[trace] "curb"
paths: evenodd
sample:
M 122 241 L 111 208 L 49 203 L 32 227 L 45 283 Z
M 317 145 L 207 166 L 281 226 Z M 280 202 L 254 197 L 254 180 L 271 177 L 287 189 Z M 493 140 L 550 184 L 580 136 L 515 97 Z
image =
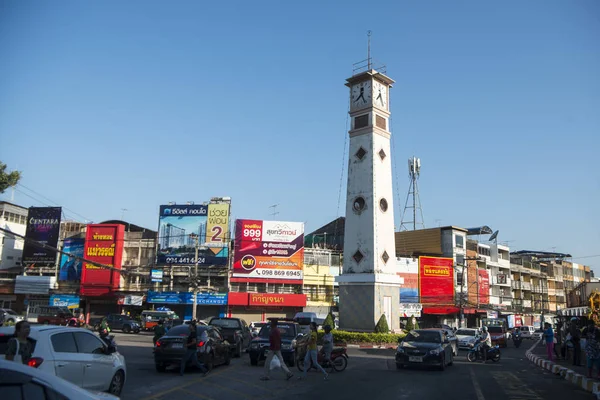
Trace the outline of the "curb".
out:
M 533 349 L 543 340 L 539 339 L 529 350 L 527 350 L 525 354 L 527 358 L 538 366 L 547 370 L 588 392 L 592 393 L 596 398 L 600 400 L 600 383 L 588 378 L 583 375 L 579 374 L 572 370 L 542 358 L 532 353 Z

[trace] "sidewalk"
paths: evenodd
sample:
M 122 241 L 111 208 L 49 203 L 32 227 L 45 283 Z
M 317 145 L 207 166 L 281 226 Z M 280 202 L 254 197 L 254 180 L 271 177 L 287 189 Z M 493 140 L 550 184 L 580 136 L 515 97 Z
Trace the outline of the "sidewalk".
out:
M 582 366 L 574 366 L 571 360 L 566 360 L 562 359 L 551 362 L 547 359 L 546 348 L 542 340 L 534 343 L 526 353 L 527 358 L 536 364 L 540 367 L 545 369 L 582 388 L 583 389 L 592 393 L 600 400 L 600 380 L 592 378 L 592 379 L 587 378 L 587 372 L 585 353 L 582 351 Z M 594 371 L 593 376 L 596 376 L 596 371 Z

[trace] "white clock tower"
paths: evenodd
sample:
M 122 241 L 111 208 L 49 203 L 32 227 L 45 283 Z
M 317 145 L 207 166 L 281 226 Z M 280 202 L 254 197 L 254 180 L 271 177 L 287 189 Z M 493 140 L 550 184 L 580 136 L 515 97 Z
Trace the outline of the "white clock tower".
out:
M 396 262 L 391 157 L 389 121 L 390 117 L 389 102 L 390 89 L 394 81 L 383 73 L 371 68 L 370 59 L 367 70 L 356 74 L 347 80 L 346 86 L 350 87 L 350 112 L 351 120 L 345 226 L 343 272 L 337 279 L 340 285 L 340 329 L 372 332 L 381 315 L 385 314 L 390 329 L 399 329 L 400 278 L 394 271 Z

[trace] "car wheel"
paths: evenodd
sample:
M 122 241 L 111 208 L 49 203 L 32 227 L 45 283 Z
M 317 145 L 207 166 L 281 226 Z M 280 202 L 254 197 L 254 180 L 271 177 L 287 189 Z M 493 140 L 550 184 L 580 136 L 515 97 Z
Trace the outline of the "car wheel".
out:
M 166 371 L 166 365 L 161 363 L 156 363 L 155 365 L 156 371 L 161 373 Z
M 124 327 L 123 325 L 123 332 L 127 334 L 129 334 L 131 331 L 131 327 L 129 325 L 125 325 Z
M 439 366 L 440 371 L 444 371 L 446 367 L 446 363 L 445 356 L 442 356 L 441 361 L 440 368 Z
M 111 381 L 108 392 L 113 395 L 115 396 L 119 396 L 123 388 L 124 380 L 124 371 L 120 370 L 116 372 Z
M 140 333 L 140 329 L 135 329 L 134 332 L 135 334 L 139 334 Z
M 226 353 L 225 358 L 224 365 L 230 365 L 231 361 L 231 355 L 230 353 Z
M 258 364 L 258 359 L 259 358 L 250 356 L 250 364 L 253 366 L 257 366 Z
M 237 358 L 241 358 L 242 350 L 242 343 L 240 342 L 239 341 L 236 347 L 235 353 L 235 357 Z
M 210 371 L 214 368 L 215 364 L 214 361 L 215 358 L 213 353 L 210 353 L 207 358 L 207 360 L 205 364 L 205 367 Z
M 451 354 L 450 360 L 448 364 L 448 366 L 453 366 L 453 360 L 454 356 L 452 355 Z

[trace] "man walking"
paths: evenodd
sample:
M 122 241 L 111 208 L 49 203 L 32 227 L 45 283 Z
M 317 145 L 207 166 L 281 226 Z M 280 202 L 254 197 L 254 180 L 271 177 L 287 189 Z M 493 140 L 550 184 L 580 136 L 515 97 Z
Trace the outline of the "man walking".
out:
M 199 363 L 198 359 L 197 350 L 197 327 L 195 323 L 189 324 L 189 334 L 187 338 L 186 345 L 186 351 L 181 361 L 180 374 L 182 376 L 184 375 L 185 369 L 187 362 L 191 359 L 196 367 L 200 369 L 204 374 L 204 376 L 208 375 L 209 371 L 206 367 Z
M 285 363 L 281 353 L 281 334 L 277 326 L 277 320 L 273 319 L 271 321 L 269 338 L 270 346 L 269 353 L 266 359 L 264 369 L 265 373 L 261 380 L 265 381 L 270 380 L 270 366 L 274 356 L 279 360 L 282 371 L 286 374 L 286 379 L 289 380 L 293 375 L 288 368 Z

